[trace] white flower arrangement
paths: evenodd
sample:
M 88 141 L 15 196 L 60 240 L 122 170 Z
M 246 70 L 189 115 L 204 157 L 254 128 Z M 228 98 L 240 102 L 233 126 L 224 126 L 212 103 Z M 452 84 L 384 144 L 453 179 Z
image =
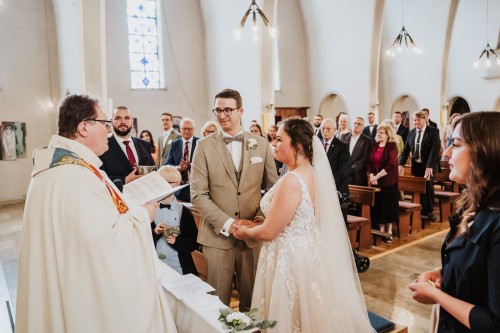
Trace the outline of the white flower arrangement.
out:
M 271 320 L 256 320 L 255 316 L 258 311 L 257 307 L 249 311 L 244 313 L 239 312 L 235 312 L 230 308 L 224 308 L 219 310 L 220 314 L 219 319 L 224 325 L 227 330 L 228 328 L 228 333 L 233 333 L 237 332 L 251 329 L 256 328 L 263 329 L 272 328 L 277 325 L 277 321 Z
M 257 140 L 253 138 L 249 138 L 251 139 L 248 139 L 246 144 L 247 150 L 254 150 L 257 146 Z

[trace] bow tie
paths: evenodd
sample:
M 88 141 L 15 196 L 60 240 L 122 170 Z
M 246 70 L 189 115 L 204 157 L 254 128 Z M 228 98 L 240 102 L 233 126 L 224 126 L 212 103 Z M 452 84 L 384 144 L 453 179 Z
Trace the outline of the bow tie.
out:
M 234 142 L 232 141 L 243 142 L 243 134 L 237 134 L 236 136 L 230 137 L 225 137 L 223 138 L 226 145 L 227 144 Z
M 171 205 L 169 204 L 164 204 L 160 203 L 160 209 L 166 208 L 169 209 L 171 208 Z

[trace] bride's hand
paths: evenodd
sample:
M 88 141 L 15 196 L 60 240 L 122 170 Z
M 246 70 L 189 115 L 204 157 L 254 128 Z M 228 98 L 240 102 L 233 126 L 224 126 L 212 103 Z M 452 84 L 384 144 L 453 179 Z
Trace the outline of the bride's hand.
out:
M 235 238 L 241 240 L 245 241 L 249 239 L 248 234 L 247 236 L 246 230 L 249 228 L 245 225 L 241 225 L 236 231 L 233 235 Z

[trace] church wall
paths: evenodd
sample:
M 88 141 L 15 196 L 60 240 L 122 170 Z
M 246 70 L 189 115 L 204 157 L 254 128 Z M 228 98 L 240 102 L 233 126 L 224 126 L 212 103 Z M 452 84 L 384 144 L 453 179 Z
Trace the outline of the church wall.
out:
M 55 111 L 59 98 L 58 90 L 59 86 L 56 45 L 56 36 L 52 5 L 50 0 L 24 0 L 22 1 L 1 1 L 0 7 L 0 121 L 20 121 L 26 123 L 26 157 L 11 161 L 0 161 L 0 202 L 20 200 L 24 199 L 29 184 L 32 167 L 31 155 L 34 148 L 47 145 L 50 138 L 56 129 Z
M 358 0 L 352 1 L 334 0 L 330 1 L 312 0 L 301 0 L 300 2 L 303 13 L 308 44 L 311 102 L 309 115 L 317 114 L 321 102 L 329 93 L 334 92 L 344 98 L 348 112 L 350 116 L 365 116 L 369 110 L 370 102 L 370 91 L 369 87 L 371 51 L 373 24 L 373 14 L 375 2 Z
M 495 102 L 500 96 L 500 67 L 493 62 L 491 73 L 496 73 L 496 78 L 484 79 L 489 74 L 483 63 L 477 69 L 473 65 L 486 45 L 486 2 L 470 0 L 461 0 L 458 9 L 451 42 L 450 61 L 448 69 L 448 79 L 447 100 L 454 96 L 461 96 L 467 100 L 472 111 L 493 110 Z M 500 1 L 489 1 L 489 43 L 492 48 L 496 48 L 500 41 Z
M 124 105 L 130 108 L 134 116 L 138 118 L 138 126 L 139 132 L 144 129 L 150 130 L 156 139 L 161 133 L 161 113 L 168 112 L 178 116 L 192 118 L 196 124 L 195 135 L 199 136 L 199 129 L 209 117 L 210 106 L 207 99 L 207 90 L 205 56 L 204 29 L 199 2 L 195 0 L 163 0 L 163 45 L 166 90 L 132 90 L 130 86 L 127 19 L 125 1 L 121 0 L 108 0 L 106 4 L 106 29 L 108 97 L 112 99 L 113 106 Z

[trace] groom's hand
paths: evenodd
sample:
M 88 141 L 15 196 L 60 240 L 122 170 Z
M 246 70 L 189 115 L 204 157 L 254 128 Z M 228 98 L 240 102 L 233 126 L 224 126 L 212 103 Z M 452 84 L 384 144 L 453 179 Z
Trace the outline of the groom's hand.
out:
M 243 225 L 247 226 L 248 227 L 252 227 L 256 225 L 253 221 L 241 219 L 237 219 L 239 220 L 235 220 L 231 225 L 229 229 L 229 233 L 234 235 L 235 232 Z

